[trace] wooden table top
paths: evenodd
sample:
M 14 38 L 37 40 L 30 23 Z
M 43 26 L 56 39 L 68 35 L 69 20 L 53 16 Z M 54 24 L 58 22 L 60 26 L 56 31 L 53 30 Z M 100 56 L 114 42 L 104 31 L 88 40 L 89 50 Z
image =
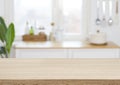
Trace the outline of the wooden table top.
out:
M 120 59 L 0 59 L 0 79 L 12 79 L 17 80 L 22 79 L 120 79 Z
M 106 48 L 108 49 L 111 48 L 109 49 L 114 48 L 120 48 L 119 46 L 112 42 L 109 42 L 105 45 L 93 45 L 86 41 L 65 41 L 63 42 L 19 42 L 15 43 L 14 48 L 17 49 L 65 49 L 63 48 L 68 49 L 91 49 L 98 48 L 101 49 L 99 48 L 105 49 L 103 48 L 107 49 Z

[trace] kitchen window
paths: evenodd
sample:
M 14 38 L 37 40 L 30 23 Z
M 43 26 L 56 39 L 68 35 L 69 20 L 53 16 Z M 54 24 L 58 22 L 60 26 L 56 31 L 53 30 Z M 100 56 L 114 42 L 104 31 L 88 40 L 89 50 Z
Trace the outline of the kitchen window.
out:
M 81 20 L 82 12 L 82 0 L 14 0 L 14 9 L 15 16 L 14 18 L 17 29 L 17 34 L 22 35 L 24 33 L 25 23 L 27 21 L 33 26 L 38 28 L 40 26 L 44 26 L 46 30 L 47 33 L 49 33 L 51 29 L 50 23 L 53 21 L 54 22 L 56 23 L 54 24 L 59 26 L 56 26 L 56 29 L 63 29 L 64 33 L 65 34 L 69 34 L 74 35 L 78 34 L 79 36 L 82 32 L 82 18 Z
M 82 29 L 81 30 L 82 27 L 82 17 L 81 19 L 82 15 L 82 0 L 63 0 L 63 15 L 64 29 L 66 33 L 79 34 L 83 31 L 81 31 Z
M 89 21 L 89 17 L 87 11 L 88 11 L 90 7 L 88 6 L 89 2 L 88 0 L 8 0 L 1 0 L 4 1 L 5 7 L 5 12 L 4 14 L 11 23 L 12 19 L 14 20 L 16 31 L 16 36 L 20 36 L 24 34 L 25 32 L 26 21 L 27 22 L 29 22 L 29 25 L 38 28 L 42 26 L 46 27 L 45 28 L 46 33 L 47 33 L 48 35 L 52 28 L 50 24 L 51 22 L 55 22 L 55 26 L 54 29 L 62 29 L 63 31 L 64 37 L 69 40 L 78 40 L 83 34 L 83 36 L 87 34 L 87 29 L 89 25 L 88 26 Z M 13 17 L 10 17 L 11 16 Z
M 17 30 L 17 34 L 19 35 L 23 35 L 25 32 L 26 23 L 28 22 L 30 28 L 32 26 L 37 29 L 35 29 L 36 31 L 40 26 L 44 26 L 46 29 L 48 33 L 51 27 L 50 28 L 50 24 L 52 20 L 52 11 L 51 13 L 52 7 L 52 0 L 14 0 L 14 19 Z

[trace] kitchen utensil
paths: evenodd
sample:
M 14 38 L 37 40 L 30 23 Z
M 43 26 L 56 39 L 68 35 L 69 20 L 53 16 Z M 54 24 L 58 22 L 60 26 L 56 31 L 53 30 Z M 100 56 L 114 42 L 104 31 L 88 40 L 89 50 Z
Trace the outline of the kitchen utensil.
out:
M 102 3 L 103 10 L 103 14 L 102 25 L 104 28 L 106 25 L 106 20 L 105 16 L 106 10 L 106 4 L 105 0 L 103 0 Z
M 101 20 L 99 18 L 99 12 L 100 4 L 100 0 L 97 0 L 97 14 L 96 25 L 100 25 L 101 24 Z
M 118 0 L 116 2 L 116 14 L 118 14 L 119 10 L 118 8 L 119 4 Z
M 108 24 L 110 27 L 113 23 L 112 16 L 112 6 L 113 8 L 112 4 L 112 0 L 109 0 L 109 15 Z
M 119 2 L 120 1 L 116 0 L 116 8 L 115 21 L 116 25 L 119 25 Z

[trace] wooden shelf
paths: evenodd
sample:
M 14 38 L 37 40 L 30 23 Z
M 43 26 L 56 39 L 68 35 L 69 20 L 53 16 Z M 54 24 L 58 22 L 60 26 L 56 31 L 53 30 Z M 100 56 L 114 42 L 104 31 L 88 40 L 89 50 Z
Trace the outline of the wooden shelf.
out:
M 114 49 L 118 48 L 119 50 L 120 47 L 116 44 L 112 42 L 109 42 L 105 45 L 92 45 L 88 42 L 84 41 L 70 41 L 56 42 L 51 42 L 48 41 L 44 42 L 16 42 L 14 45 L 15 49 L 97 49 L 95 48 L 102 49 L 107 49 L 105 48 L 109 49 L 113 49 L 116 48 Z

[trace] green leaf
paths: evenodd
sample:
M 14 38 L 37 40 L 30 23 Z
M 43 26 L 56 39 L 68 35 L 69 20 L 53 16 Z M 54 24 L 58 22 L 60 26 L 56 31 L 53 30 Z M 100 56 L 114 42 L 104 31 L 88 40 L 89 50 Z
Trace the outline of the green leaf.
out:
M 3 18 L 1 16 L 0 19 L 0 24 L 2 24 L 5 30 L 6 31 L 7 31 L 7 27 Z
M 0 39 L 3 43 L 5 40 L 6 30 L 4 28 L 3 24 L 0 24 Z
M 13 42 L 15 37 L 15 32 L 14 25 L 15 24 L 11 23 L 8 28 L 6 34 L 6 48 L 8 53 L 10 53 L 10 52 L 12 45 Z

